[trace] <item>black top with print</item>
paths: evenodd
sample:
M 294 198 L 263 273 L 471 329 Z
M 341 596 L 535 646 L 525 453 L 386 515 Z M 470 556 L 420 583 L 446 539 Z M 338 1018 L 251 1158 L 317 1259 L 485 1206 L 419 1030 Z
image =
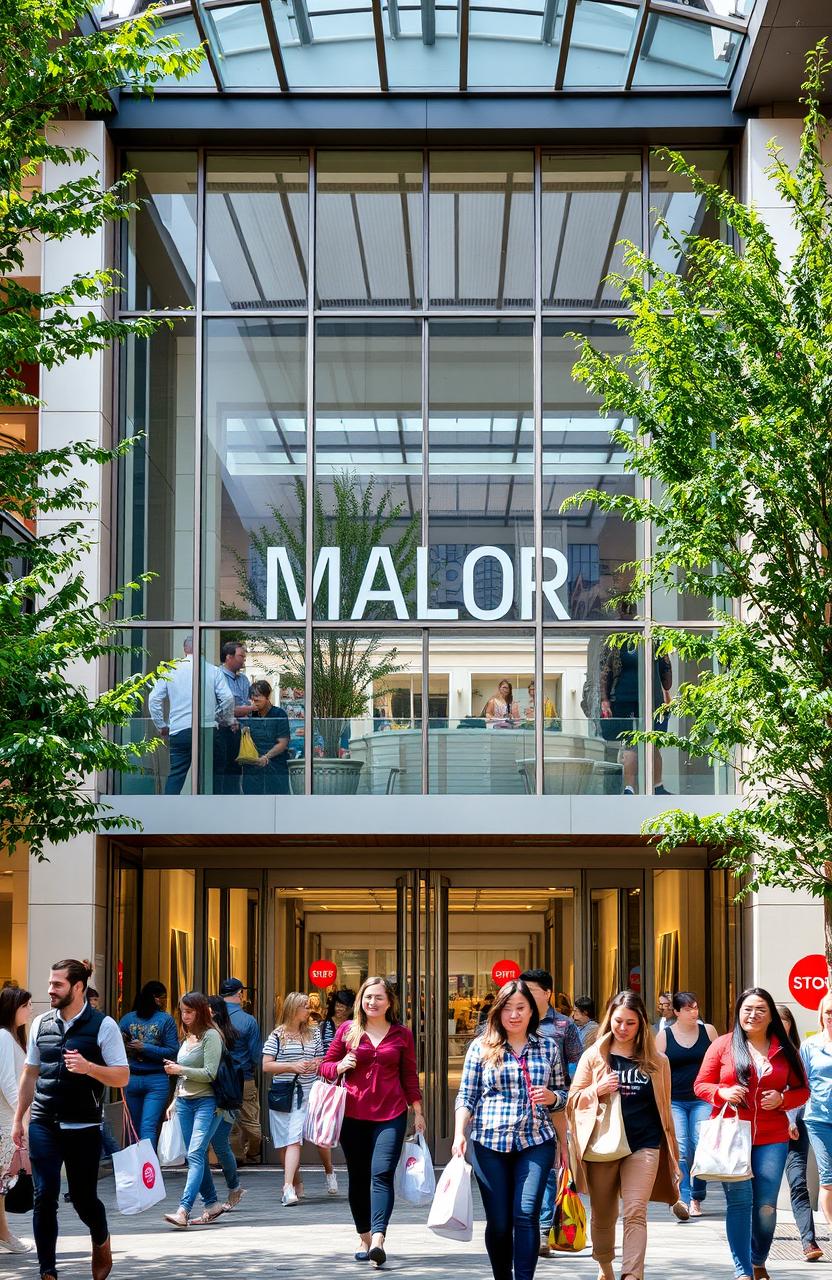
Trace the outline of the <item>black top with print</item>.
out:
M 631 1152 L 650 1148 L 655 1149 L 661 1147 L 663 1135 L 651 1077 L 647 1072 L 627 1058 L 611 1053 L 609 1057 L 610 1067 L 619 1077 L 619 1095 L 621 1100 L 624 1126 L 627 1139 Z

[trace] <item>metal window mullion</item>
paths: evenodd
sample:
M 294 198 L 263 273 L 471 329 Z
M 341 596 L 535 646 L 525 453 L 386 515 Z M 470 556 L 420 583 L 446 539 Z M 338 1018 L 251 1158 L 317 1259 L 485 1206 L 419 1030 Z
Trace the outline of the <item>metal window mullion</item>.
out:
M 563 89 L 569 51 L 572 29 L 574 22 L 577 0 L 566 0 L 566 4 L 561 25 L 560 43 L 554 89 L 558 91 Z
M 650 14 L 649 0 L 641 0 L 640 8 L 636 19 L 630 47 L 630 57 L 623 87 L 625 91 L 629 91 L 632 87 L 637 65 L 639 59 Z
M 313 608 L 312 587 L 314 568 L 314 488 L 315 480 L 314 457 L 315 435 L 314 429 L 315 391 L 314 368 L 315 338 L 314 306 L 316 281 L 316 223 L 317 155 L 315 148 L 311 148 L 309 154 L 307 229 L 307 302 L 308 308 L 306 362 L 306 427 L 307 445 L 306 466 L 305 589 L 304 594 L 305 608 L 304 663 L 305 668 L 306 724 L 304 759 L 304 794 L 311 797 L 313 789 L 313 760 L 315 732 L 313 665 Z
M 206 157 L 204 148 L 197 148 L 197 229 L 195 364 L 194 509 L 194 552 L 192 594 L 193 633 L 191 787 L 191 794 L 199 794 L 200 788 L 199 765 L 200 761 L 201 695 L 199 676 L 202 652 L 202 629 L 199 621 L 202 610 L 201 588 L 202 584 L 203 506 L 203 372 L 204 338 L 203 332 L 204 242 L 206 184 Z
M 421 733 L 421 794 L 427 794 L 429 790 L 429 687 L 430 631 L 424 628 L 421 634 L 422 673 L 421 678 L 422 702 Z
M 643 611 L 647 624 L 643 664 L 645 684 L 644 697 L 644 727 L 652 727 L 653 654 L 652 635 L 653 597 L 651 585 L 648 581 L 644 588 Z M 642 232 L 644 254 L 650 254 L 650 148 L 645 145 L 642 150 Z M 644 774 L 646 795 L 652 795 L 654 783 L 653 752 L 651 745 L 645 744 Z M 648 566 L 652 565 L 653 537 L 652 521 L 648 520 L 642 523 L 643 546 L 642 555 Z M 642 498 L 649 503 L 652 496 L 651 477 L 643 475 L 637 478 L 642 487 Z M 646 288 L 650 282 L 646 272 L 643 280 Z
M 468 88 L 469 35 L 470 29 L 470 0 L 459 0 L 459 92 L 465 92 Z
M 207 61 L 218 93 L 224 94 L 225 88 L 221 70 L 212 38 L 208 31 L 201 9 L 200 0 L 190 0 L 191 10 L 199 38 L 200 44 L 204 46 Z
M 427 318 L 423 318 L 421 324 L 421 416 L 422 438 L 421 544 L 429 549 L 429 340 L 430 332 Z M 421 748 L 421 794 L 427 794 L 429 789 L 429 728 L 426 699 L 429 686 L 429 664 L 430 657 L 429 632 L 426 628 L 422 633 L 422 682 L 423 694 Z M 422 304 L 425 309 L 429 306 L 429 261 L 430 243 L 429 200 L 429 152 L 425 147 L 422 153 L 423 163 L 422 186 Z
M 533 212 L 534 269 L 533 375 L 533 534 L 535 555 L 534 566 L 534 656 L 535 690 L 534 746 L 535 754 L 535 794 L 542 795 L 544 787 L 544 724 L 543 709 L 545 705 L 542 584 L 543 574 L 543 478 L 542 473 L 543 455 L 542 416 L 543 411 L 542 318 L 542 149 L 536 145 L 534 155 L 534 189 Z
M 290 88 L 286 71 L 278 32 L 270 0 L 261 0 L 261 7 L 269 45 L 281 91 L 288 92 Z
M 382 92 L 387 93 L 389 89 L 389 85 L 384 38 L 383 19 L 381 5 L 381 0 L 372 0 L 372 10 L 373 24 L 379 79 L 379 86 Z

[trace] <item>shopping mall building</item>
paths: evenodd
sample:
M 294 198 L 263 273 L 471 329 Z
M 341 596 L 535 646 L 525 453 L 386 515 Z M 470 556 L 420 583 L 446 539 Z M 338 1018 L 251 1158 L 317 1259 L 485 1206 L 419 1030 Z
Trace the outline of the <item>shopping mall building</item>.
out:
M 761 205 L 786 253 L 792 231 L 764 172 L 770 137 L 795 155 L 803 55 L 829 24 L 824 0 L 427 0 L 193 0 L 164 8 L 164 26 L 208 54 L 194 81 L 161 86 L 153 100 L 121 92 L 107 118 L 62 123 L 63 139 L 87 147 L 105 176 L 132 169 L 141 209 L 121 236 L 46 246 L 31 268 L 50 289 L 75 271 L 116 262 L 123 274 L 122 315 L 167 314 L 173 324 L 116 352 L 42 373 L 41 444 L 140 437 L 118 474 L 92 475 L 97 543 L 86 570 L 98 593 L 149 570 L 156 576 L 124 603 L 138 651 L 117 669 L 86 673 L 98 686 L 193 650 L 171 724 L 163 689 L 130 729 L 136 741 L 167 725 L 173 737 L 130 776 L 98 779 L 97 793 L 137 827 L 59 847 L 43 865 L 16 858 L 0 901 L 10 941 L 0 967 L 42 995 L 50 958 L 91 954 L 105 1007 L 121 1012 L 141 981 L 161 977 L 173 995 L 239 975 L 265 1027 L 285 990 L 308 987 L 311 962 L 332 960 L 339 985 L 356 988 L 367 973 L 394 975 L 418 1043 L 436 1152 L 447 1150 L 450 1087 L 498 959 L 551 968 L 558 992 L 604 998 L 629 984 L 654 1007 L 660 989 L 693 988 L 720 1029 L 742 984 L 757 980 L 784 999 L 793 962 L 822 948 L 821 908 L 774 891 L 735 904 L 731 882 L 705 850 L 685 847 L 659 860 L 641 825 L 671 804 L 706 814 L 733 803 L 733 775 L 675 750 L 625 752 L 617 733 L 649 722 L 664 693 L 650 642 L 625 650 L 619 718 L 601 715 L 611 676 L 605 640 L 614 629 L 641 633 L 649 620 L 709 628 L 709 599 L 655 592 L 634 615 L 612 606 L 651 533 L 588 504 L 564 512 L 563 500 L 586 487 L 642 492 L 610 430 L 638 424 L 607 419 L 571 373 L 579 332 L 605 351 L 626 351 L 617 291 L 608 274 L 622 268 L 622 238 L 639 244 L 662 265 L 685 271 L 655 228 L 660 214 L 676 234 L 726 235 L 684 178 L 671 174 L 660 147 L 681 148 L 706 175 Z M 268 680 L 288 744 L 284 771 L 237 765 L 215 682 L 225 642 L 245 645 L 247 677 Z M 104 0 L 102 24 L 123 20 L 123 0 Z M 670 689 L 697 676 L 673 657 Z

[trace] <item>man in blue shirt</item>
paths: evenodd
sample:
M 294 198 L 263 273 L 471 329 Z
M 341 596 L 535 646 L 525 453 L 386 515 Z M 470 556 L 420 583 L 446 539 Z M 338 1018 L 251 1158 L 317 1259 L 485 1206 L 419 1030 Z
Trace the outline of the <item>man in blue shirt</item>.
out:
M 241 765 L 236 762 L 240 746 L 240 718 L 251 715 L 252 709 L 250 702 L 250 682 L 243 670 L 247 656 L 246 647 L 241 643 L 233 640 L 222 644 L 220 674 L 233 698 L 233 716 L 229 725 L 218 728 L 218 739 L 220 764 L 219 775 L 215 781 L 215 791 L 220 794 L 240 794 Z
M 258 1092 L 254 1069 L 259 1068 L 262 1059 L 263 1039 L 257 1020 L 242 1008 L 242 997 L 246 987 L 238 978 L 230 977 L 221 982 L 218 995 L 225 1000 L 231 1022 L 237 1034 L 237 1038 L 230 1052 L 235 1063 L 242 1068 L 244 1075 L 243 1102 L 230 1136 L 230 1145 L 238 1162 L 256 1164 L 260 1162 L 261 1128 Z

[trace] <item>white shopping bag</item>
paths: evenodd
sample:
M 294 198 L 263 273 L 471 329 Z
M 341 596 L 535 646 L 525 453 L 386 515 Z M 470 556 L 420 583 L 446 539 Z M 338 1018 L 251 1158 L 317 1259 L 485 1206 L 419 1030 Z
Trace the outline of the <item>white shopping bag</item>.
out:
M 445 1168 L 440 1178 L 428 1217 L 427 1225 L 436 1235 L 461 1241 L 471 1241 L 473 1233 L 473 1200 L 471 1184 L 471 1166 L 460 1156 L 454 1156 Z
M 750 1122 L 741 1120 L 736 1113 L 732 1116 L 725 1116 L 729 1104 L 725 1104 L 717 1116 L 701 1124 L 691 1175 L 706 1181 L 718 1181 L 733 1182 L 751 1179 L 753 1175 L 751 1165 L 752 1136 Z
M 179 1120 L 175 1109 L 170 1119 L 166 1120 L 162 1126 L 157 1149 L 160 1164 L 164 1166 L 177 1166 L 185 1164 L 186 1154 L 186 1149 Z
M 400 1160 L 397 1167 L 395 1181 L 396 1192 L 405 1200 L 414 1205 L 423 1205 L 432 1202 L 436 1185 L 432 1162 L 424 1136 L 419 1132 L 410 1140 L 405 1141 Z
M 138 1214 L 165 1199 L 166 1192 L 158 1160 L 150 1140 L 143 1139 L 113 1154 L 117 1206 L 121 1213 L 127 1215 Z

